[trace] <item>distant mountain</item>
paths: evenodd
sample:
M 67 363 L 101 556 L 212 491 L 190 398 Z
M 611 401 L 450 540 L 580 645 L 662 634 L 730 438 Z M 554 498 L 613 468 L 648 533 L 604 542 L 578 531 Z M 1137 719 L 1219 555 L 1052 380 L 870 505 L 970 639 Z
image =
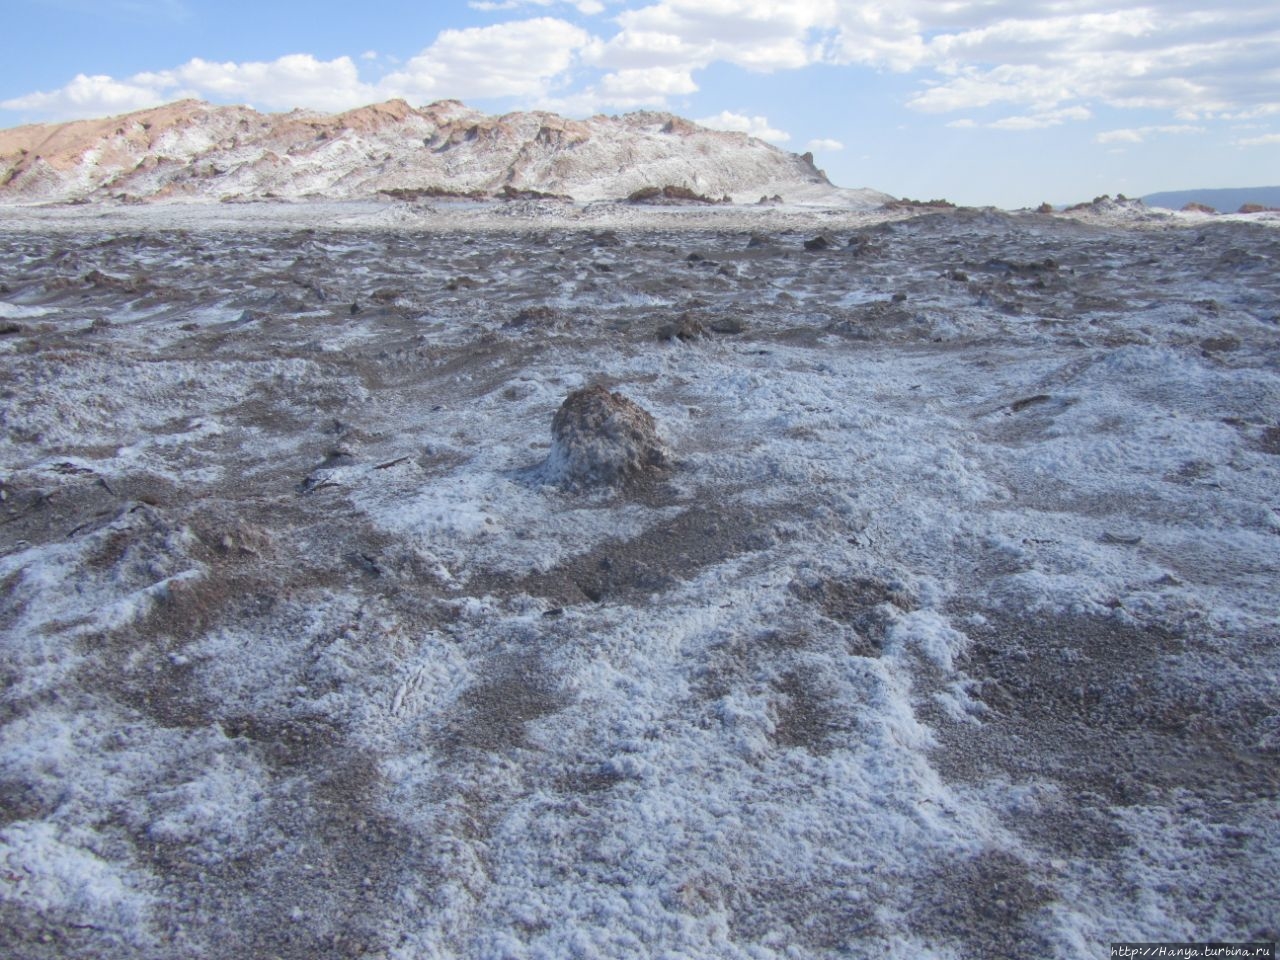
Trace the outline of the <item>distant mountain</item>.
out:
M 1191 190 L 1154 193 L 1141 198 L 1147 205 L 1179 210 L 1191 203 L 1203 204 L 1221 213 L 1232 213 L 1249 204 L 1280 208 L 1280 186 L 1267 187 Z
M 646 112 L 576 121 L 540 111 L 488 116 L 455 101 L 441 101 L 417 110 L 401 99 L 331 115 L 299 110 L 283 114 L 262 114 L 245 106 L 217 106 L 190 100 L 107 119 L 24 126 L 0 132 L 0 202 L 302 199 L 466 195 L 481 197 L 554 194 L 582 201 L 625 198 L 639 191 L 676 187 L 667 196 L 731 197 L 741 203 L 780 193 L 786 199 L 822 196 L 848 204 L 874 206 L 890 198 L 874 191 L 842 191 L 832 186 L 808 154 L 799 157 L 741 133 L 713 131 L 667 113 Z

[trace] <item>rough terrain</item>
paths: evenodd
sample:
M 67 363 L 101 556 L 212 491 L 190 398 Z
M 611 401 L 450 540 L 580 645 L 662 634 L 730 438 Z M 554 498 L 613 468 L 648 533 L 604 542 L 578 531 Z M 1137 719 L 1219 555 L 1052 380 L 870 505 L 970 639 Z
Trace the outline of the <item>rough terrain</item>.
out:
M 1280 234 L 1266 222 L 1054 217 L 963 210 L 890 220 L 839 212 L 479 208 L 391 204 L 373 207 L 5 211 L 0 232 L 0 956 L 39 958 L 1104 957 L 1110 940 L 1280 939 L 1280 645 Z M 615 489 L 548 482 L 553 416 L 572 391 L 598 384 L 649 412 L 666 448 L 661 465 Z

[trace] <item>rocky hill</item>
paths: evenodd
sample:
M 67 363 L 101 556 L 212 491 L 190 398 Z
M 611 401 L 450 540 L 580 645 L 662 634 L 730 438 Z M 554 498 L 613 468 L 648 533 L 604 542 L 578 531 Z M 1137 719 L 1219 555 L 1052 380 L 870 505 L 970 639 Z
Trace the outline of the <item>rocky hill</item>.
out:
M 1280 207 L 1280 186 L 1263 187 L 1202 189 L 1164 192 L 1146 195 L 1143 199 L 1148 206 L 1180 210 L 1192 204 L 1222 213 L 1232 213 L 1252 206 L 1273 208 Z
M 299 110 L 283 114 L 263 114 L 245 106 L 220 106 L 189 100 L 113 118 L 26 126 L 0 131 L 0 202 L 29 202 L 284 199 L 438 195 L 513 196 L 529 190 L 583 201 L 624 198 L 648 188 L 673 186 L 706 198 L 753 202 L 765 195 L 829 195 L 842 201 L 875 203 L 887 198 L 872 191 L 838 191 L 814 165 L 811 157 L 786 152 L 744 134 L 710 130 L 667 113 L 646 112 L 576 121 L 541 111 L 488 116 L 455 101 L 441 101 L 418 109 L 399 99 L 334 115 Z

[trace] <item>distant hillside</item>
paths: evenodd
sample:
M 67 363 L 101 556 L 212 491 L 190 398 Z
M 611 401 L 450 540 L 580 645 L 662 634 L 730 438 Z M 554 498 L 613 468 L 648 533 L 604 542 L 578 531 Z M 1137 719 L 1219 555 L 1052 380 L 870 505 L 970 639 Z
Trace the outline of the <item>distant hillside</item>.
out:
M 1246 204 L 1257 204 L 1268 207 L 1280 207 L 1280 186 L 1265 187 L 1191 190 L 1154 193 L 1141 198 L 1148 205 L 1178 210 L 1190 203 L 1204 204 L 1222 213 L 1234 213 Z
M 21 127 L 0 132 L 0 202 L 219 200 L 449 196 L 518 198 L 550 194 L 582 201 L 625 198 L 637 192 L 673 187 L 672 196 L 756 202 L 763 195 L 783 194 L 786 199 L 824 198 L 873 207 L 890 198 L 874 191 L 846 191 L 833 187 L 808 155 L 795 155 L 744 134 L 711 130 L 666 113 L 646 112 L 576 121 L 540 111 L 488 116 L 451 100 L 416 109 L 400 99 L 333 115 L 302 111 L 265 115 L 246 107 L 184 101 L 115 118 Z

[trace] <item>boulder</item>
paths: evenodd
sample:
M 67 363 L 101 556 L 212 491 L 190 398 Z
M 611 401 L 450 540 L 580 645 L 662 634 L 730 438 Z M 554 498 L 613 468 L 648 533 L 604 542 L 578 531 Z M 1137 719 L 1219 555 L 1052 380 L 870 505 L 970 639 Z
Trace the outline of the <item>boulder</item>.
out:
M 689 312 L 685 312 L 676 321 L 664 324 L 658 329 L 657 334 L 658 339 L 666 341 L 677 340 L 688 342 L 707 336 L 707 331 L 698 318 Z
M 545 478 L 568 489 L 617 486 L 667 463 L 667 450 L 658 434 L 655 420 L 648 412 L 620 393 L 594 385 L 570 393 L 554 416 L 552 424 L 552 447 L 545 465 Z

